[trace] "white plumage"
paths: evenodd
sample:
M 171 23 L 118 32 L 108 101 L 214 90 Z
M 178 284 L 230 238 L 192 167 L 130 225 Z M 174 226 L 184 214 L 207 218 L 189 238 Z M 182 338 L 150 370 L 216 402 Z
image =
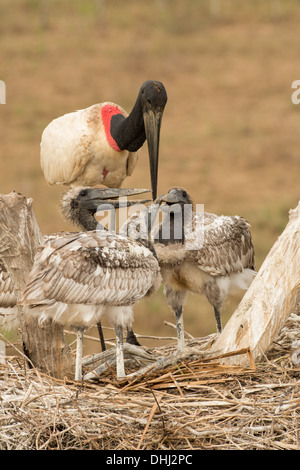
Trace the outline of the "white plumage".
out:
M 107 105 L 116 106 L 112 103 L 107 102 L 93 105 L 87 108 L 66 114 L 52 121 L 42 133 L 40 158 L 42 171 L 49 184 L 78 185 L 93 186 L 100 184 L 113 188 L 119 188 L 126 177 L 131 175 L 137 163 L 139 151 L 131 152 L 127 150 L 119 151 L 114 149 L 108 142 L 103 123 L 101 113 L 102 108 Z M 128 116 L 124 109 L 118 106 L 119 111 L 126 117 Z
M 48 242 L 39 249 L 26 287 L 23 296 L 23 304 L 29 307 L 27 314 L 37 316 L 41 322 L 49 318 L 56 322 L 80 329 L 96 324 L 105 314 L 115 327 L 117 339 L 117 376 L 122 378 L 125 374 L 122 341 L 124 327 L 131 325 L 133 317 L 132 306 L 146 295 L 151 293 L 158 286 L 157 281 L 159 273 L 158 261 L 150 250 L 139 243 L 107 231 L 92 231 L 87 233 L 69 234 Z M 81 367 L 75 375 L 78 380 L 81 376 Z M 77 363 L 82 363 L 80 358 Z

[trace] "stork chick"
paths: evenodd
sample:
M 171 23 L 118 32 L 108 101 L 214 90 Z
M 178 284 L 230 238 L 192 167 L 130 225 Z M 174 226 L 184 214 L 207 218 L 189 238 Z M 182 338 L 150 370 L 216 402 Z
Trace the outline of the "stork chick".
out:
M 94 218 L 98 208 L 105 204 L 107 209 L 116 209 L 120 207 L 132 205 L 147 202 L 148 200 L 137 201 L 133 200 L 119 201 L 120 197 L 136 195 L 150 191 L 146 189 L 113 189 L 95 188 L 73 187 L 62 196 L 61 205 L 61 210 L 65 219 L 85 231 L 100 229 L 104 229 L 98 221 Z M 14 286 L 10 275 L 4 264 L 0 259 L 0 326 L 6 330 L 10 330 L 19 326 L 17 303 L 17 298 L 15 294 Z M 101 325 L 99 323 L 98 328 L 102 349 L 105 350 L 105 345 Z M 62 236 L 63 232 L 59 234 L 45 235 L 44 238 L 45 241 Z
M 141 194 L 150 191 L 146 189 L 108 189 L 100 188 L 74 187 L 64 193 L 61 202 L 61 212 L 65 219 L 85 231 L 96 230 L 107 230 L 95 218 L 97 211 L 104 208 L 113 210 L 119 208 L 149 202 L 149 200 L 132 200 L 120 201 L 119 198 Z M 140 347 L 138 340 L 130 327 L 128 327 L 126 342 Z M 97 322 L 97 327 L 102 351 L 106 350 L 103 332 L 101 322 Z
M 177 329 L 178 349 L 184 349 L 183 307 L 187 293 L 204 294 L 213 307 L 217 326 L 218 333 L 222 332 L 221 315 L 221 308 L 228 294 L 238 289 L 247 289 L 255 275 L 254 260 L 254 252 L 249 225 L 241 216 L 218 216 L 204 211 L 203 218 L 203 225 L 199 223 L 193 202 L 189 194 L 183 188 L 171 188 L 168 193 L 159 199 L 166 204 L 160 208 L 169 213 L 154 236 L 155 248 L 159 261 L 166 299 L 175 316 Z M 189 237 L 192 229 L 196 238 Z M 195 239 L 202 242 L 195 244 Z
M 125 377 L 123 346 L 123 328 L 131 325 L 133 317 L 132 306 L 142 298 L 153 290 L 159 271 L 158 261 L 149 249 L 145 248 L 142 244 L 108 231 L 92 231 L 74 234 L 70 233 L 45 243 L 38 251 L 28 282 L 24 291 L 22 303 L 29 308 L 24 313 L 38 317 L 40 322 L 50 319 L 63 325 L 68 325 L 77 329 L 78 334 L 75 379 L 80 381 L 82 377 L 82 331 L 100 321 L 105 314 L 116 329 L 116 348 L 117 378 Z

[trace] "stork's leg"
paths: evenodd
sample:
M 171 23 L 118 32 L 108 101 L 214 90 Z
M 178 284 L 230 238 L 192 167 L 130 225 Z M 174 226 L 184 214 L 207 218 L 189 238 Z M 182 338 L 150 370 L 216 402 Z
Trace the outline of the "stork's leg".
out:
M 222 327 L 221 316 L 220 309 L 215 306 L 214 307 L 214 311 L 216 322 L 217 328 L 217 332 L 220 333 L 222 332 Z
M 136 345 L 137 346 L 141 346 L 141 345 L 138 341 L 132 329 L 133 328 L 128 327 L 127 329 L 127 333 L 126 342 L 130 344 Z
M 180 290 L 182 291 L 177 291 L 173 289 L 167 285 L 165 285 L 164 292 L 166 296 L 167 302 L 169 306 L 175 314 L 176 325 L 177 331 L 177 347 L 178 351 L 184 350 L 185 345 L 184 336 L 183 313 L 183 307 L 186 296 L 186 291 Z
M 82 367 L 83 347 L 83 335 L 84 329 L 82 328 L 77 328 L 77 336 L 76 353 L 75 374 L 75 380 L 77 381 L 81 381 L 82 379 Z
M 98 332 L 100 340 L 101 348 L 103 353 L 106 349 L 106 345 L 105 344 L 103 332 L 101 322 L 98 322 L 97 325 Z
M 115 325 L 116 341 L 116 361 L 117 377 L 118 379 L 123 378 L 127 375 L 125 373 L 124 362 L 123 339 L 123 329 L 121 325 Z
M 174 313 L 175 313 L 176 326 L 177 330 L 177 347 L 178 351 L 182 351 L 185 347 L 184 334 L 183 315 L 182 314 L 183 310 L 181 305 L 176 308 Z
M 222 293 L 218 285 L 215 281 L 210 281 L 212 282 L 208 282 L 205 286 L 205 293 L 208 300 L 213 307 L 216 321 L 217 331 L 219 333 L 221 333 L 222 329 L 221 314 L 221 310 L 222 304 L 226 296 L 225 295 L 224 290 Z

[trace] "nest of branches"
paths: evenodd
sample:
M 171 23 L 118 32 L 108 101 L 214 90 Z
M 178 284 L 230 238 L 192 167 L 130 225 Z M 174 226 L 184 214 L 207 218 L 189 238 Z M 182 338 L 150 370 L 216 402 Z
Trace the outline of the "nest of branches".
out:
M 139 369 L 144 360 L 144 371 L 122 382 L 116 380 L 113 368 L 109 366 L 101 376 L 81 383 L 69 381 L 59 381 L 28 367 L 22 357 L 8 357 L 5 364 L 0 365 L 0 450 L 7 450 L 61 450 L 84 449 L 109 450 L 255 450 L 295 450 L 300 448 L 300 367 L 295 349 L 300 331 L 300 313 L 292 314 L 260 364 L 253 365 L 249 351 L 239 351 L 232 354 L 249 354 L 249 368 L 223 365 L 220 357 L 205 358 L 205 352 L 215 339 L 215 335 L 187 342 L 192 349 L 196 345 L 204 354 L 189 356 L 171 363 L 162 362 L 160 367 L 152 367 L 150 362 L 142 358 L 128 364 L 132 371 Z M 151 353 L 167 358 L 175 351 L 175 345 L 152 349 Z

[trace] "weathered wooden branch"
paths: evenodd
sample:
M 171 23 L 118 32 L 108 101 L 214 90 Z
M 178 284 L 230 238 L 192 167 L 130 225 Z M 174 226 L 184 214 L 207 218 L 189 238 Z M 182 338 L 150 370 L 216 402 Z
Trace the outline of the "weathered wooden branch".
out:
M 249 347 L 252 353 L 253 358 L 256 362 L 261 359 L 283 326 L 296 304 L 297 296 L 300 286 L 300 201 L 297 208 L 290 211 L 288 223 L 284 231 L 275 243 L 238 307 L 228 322 L 212 349 L 213 353 L 224 353 Z M 245 366 L 249 364 L 246 356 L 231 356 L 222 362 L 238 364 Z
M 17 192 L 13 192 L 7 195 L 0 195 L 0 257 L 13 280 L 16 296 L 19 301 L 34 260 L 35 254 L 39 245 L 43 242 L 43 238 L 35 218 L 32 207 L 32 200 Z M 24 315 L 22 307 L 18 304 L 18 312 L 24 351 L 31 363 L 38 368 L 57 378 L 62 378 L 71 374 L 71 355 L 64 340 L 62 327 L 51 322 L 41 327 L 38 324 L 37 320 Z
M 0 341 L 0 364 L 5 364 L 6 360 L 5 362 L 6 347 L 5 343 L 1 340 Z

